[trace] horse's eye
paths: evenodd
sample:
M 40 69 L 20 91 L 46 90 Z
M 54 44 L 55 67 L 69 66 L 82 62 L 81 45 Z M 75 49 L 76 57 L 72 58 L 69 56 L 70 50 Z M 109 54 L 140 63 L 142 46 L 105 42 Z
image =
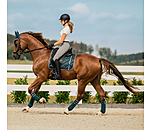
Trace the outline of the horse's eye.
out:
M 19 41 L 18 40 L 14 40 L 14 44 L 18 44 Z

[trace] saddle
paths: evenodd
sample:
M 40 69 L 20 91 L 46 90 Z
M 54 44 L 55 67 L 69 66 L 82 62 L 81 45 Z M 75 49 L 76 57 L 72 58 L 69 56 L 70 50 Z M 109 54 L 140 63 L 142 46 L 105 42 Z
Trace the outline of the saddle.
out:
M 72 46 L 66 53 L 61 56 L 58 60 L 60 64 L 60 67 L 63 63 L 64 58 L 68 56 L 72 56 Z M 58 48 L 54 48 L 53 51 L 51 59 L 51 61 L 50 61 L 54 68 L 55 66 L 55 62 L 53 60 L 54 55 L 55 55 L 59 48 L 57 47 Z
M 60 68 L 64 70 L 69 70 L 73 69 L 74 62 L 76 54 L 72 54 L 72 48 L 70 48 L 65 54 L 61 56 L 58 60 L 60 64 Z M 56 80 L 56 68 L 55 70 L 56 66 L 55 68 L 55 62 L 53 60 L 54 55 L 55 55 L 59 48 L 54 48 L 52 51 L 50 58 L 49 64 L 49 68 L 54 70 L 52 72 L 52 74 L 51 72 L 52 76 L 51 80 Z

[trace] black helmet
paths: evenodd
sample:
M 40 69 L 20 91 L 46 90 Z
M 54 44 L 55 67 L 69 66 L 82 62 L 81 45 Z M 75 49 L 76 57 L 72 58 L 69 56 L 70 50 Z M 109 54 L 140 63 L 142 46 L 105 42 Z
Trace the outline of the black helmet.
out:
M 68 20 L 69 21 L 70 20 L 70 16 L 67 14 L 63 14 L 61 15 L 59 20 Z

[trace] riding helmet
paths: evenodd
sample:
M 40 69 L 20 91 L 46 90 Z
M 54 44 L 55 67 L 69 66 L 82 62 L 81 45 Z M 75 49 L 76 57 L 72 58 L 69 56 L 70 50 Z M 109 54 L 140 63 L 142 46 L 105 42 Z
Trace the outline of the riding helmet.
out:
M 69 21 L 70 20 L 70 16 L 67 14 L 63 14 L 61 15 L 59 20 L 68 20 Z

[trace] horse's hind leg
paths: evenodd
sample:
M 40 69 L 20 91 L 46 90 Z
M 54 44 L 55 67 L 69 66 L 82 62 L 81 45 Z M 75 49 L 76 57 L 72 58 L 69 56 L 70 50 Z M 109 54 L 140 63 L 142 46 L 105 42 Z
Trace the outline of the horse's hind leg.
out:
M 97 75 L 97 79 L 96 77 L 92 82 L 91 80 L 91 83 L 99 95 L 101 99 L 101 112 L 104 114 L 106 110 L 106 100 L 105 102 L 106 95 L 105 91 L 103 89 L 100 84 L 100 80 Z M 99 112 L 98 114 L 100 114 Z

